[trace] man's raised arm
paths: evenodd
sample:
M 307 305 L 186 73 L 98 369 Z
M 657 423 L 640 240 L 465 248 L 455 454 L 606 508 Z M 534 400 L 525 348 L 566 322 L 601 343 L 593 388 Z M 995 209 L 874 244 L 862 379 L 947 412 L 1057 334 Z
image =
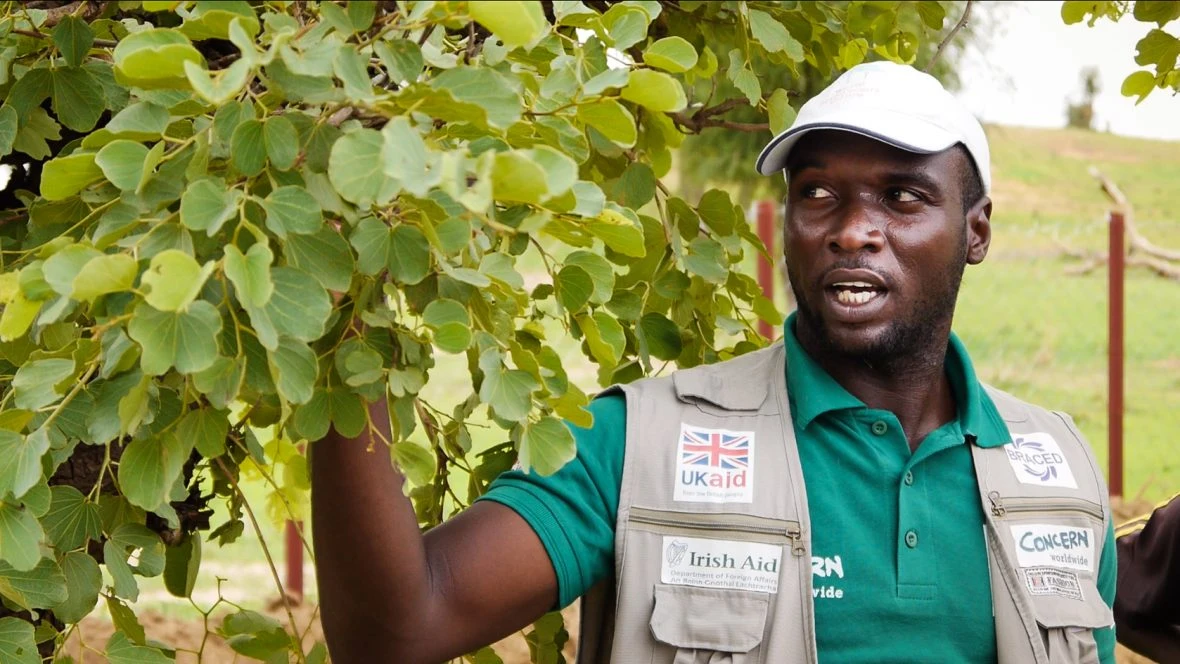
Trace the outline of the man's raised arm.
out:
M 436 663 L 493 642 L 525 626 L 555 605 L 558 584 L 548 555 L 532 528 L 509 507 L 482 501 L 423 536 L 419 530 L 413 506 L 402 490 L 403 476 L 393 468 L 384 445 L 378 442 L 370 454 L 368 432 L 353 440 L 332 432 L 310 446 L 312 527 L 323 626 L 333 661 L 339 664 L 362 662 Z M 389 418 L 385 402 L 370 405 L 371 418 L 387 437 Z

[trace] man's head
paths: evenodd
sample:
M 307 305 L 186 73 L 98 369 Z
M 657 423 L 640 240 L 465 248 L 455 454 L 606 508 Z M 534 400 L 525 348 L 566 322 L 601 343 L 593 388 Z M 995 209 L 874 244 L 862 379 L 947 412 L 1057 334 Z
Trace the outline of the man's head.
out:
M 767 146 L 757 164 L 762 173 L 784 170 L 788 183 L 784 243 L 787 266 L 799 307 L 797 334 L 811 348 L 884 365 L 945 345 L 964 267 L 984 260 L 990 239 L 989 154 L 981 126 L 934 79 L 911 68 L 889 63 L 875 63 L 854 68 L 800 110 L 796 123 Z

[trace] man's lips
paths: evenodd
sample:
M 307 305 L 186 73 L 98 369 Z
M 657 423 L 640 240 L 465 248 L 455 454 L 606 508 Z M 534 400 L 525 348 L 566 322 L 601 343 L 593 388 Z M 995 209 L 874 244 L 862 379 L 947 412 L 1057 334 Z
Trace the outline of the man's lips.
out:
M 866 269 L 847 269 L 841 268 L 829 271 L 823 279 L 824 299 L 837 319 L 849 322 L 861 322 L 879 311 L 887 298 L 889 290 L 883 277 L 874 271 Z

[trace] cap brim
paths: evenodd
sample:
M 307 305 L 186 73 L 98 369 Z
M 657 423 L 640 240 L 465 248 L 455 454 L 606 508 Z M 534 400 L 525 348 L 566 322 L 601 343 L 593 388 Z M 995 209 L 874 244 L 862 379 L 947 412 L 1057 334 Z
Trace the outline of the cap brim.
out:
M 790 151 L 803 136 L 814 130 L 834 130 L 855 133 L 887 144 L 906 151 L 921 154 L 931 154 L 945 150 L 959 142 L 953 134 L 929 123 L 909 118 L 892 118 L 890 128 L 875 128 L 838 122 L 819 122 L 795 126 L 773 138 L 761 152 L 756 162 L 756 170 L 763 175 L 770 175 L 785 169 Z

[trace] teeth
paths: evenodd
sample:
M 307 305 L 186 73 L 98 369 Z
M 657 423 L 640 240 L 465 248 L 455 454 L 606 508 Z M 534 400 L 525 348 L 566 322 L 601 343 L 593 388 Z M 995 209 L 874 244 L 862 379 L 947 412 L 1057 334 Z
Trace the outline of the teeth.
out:
M 873 284 L 861 281 L 854 281 L 852 282 L 838 282 L 832 285 L 840 287 L 848 287 L 871 288 L 877 288 Z
M 837 290 L 837 299 L 841 304 L 850 305 L 860 305 L 868 302 L 878 296 L 878 291 L 863 291 Z

